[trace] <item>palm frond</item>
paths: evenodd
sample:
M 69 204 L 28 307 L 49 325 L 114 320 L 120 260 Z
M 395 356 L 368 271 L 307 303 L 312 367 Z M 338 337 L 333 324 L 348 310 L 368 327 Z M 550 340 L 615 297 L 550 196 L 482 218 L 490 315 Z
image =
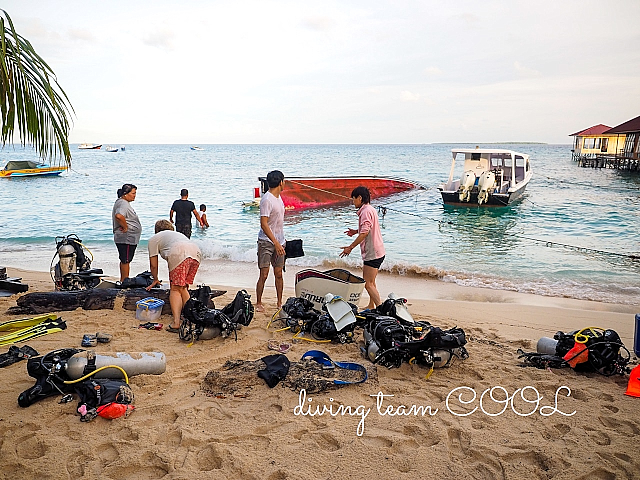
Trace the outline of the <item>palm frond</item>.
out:
M 0 136 L 3 146 L 8 142 L 12 143 L 16 128 L 22 145 L 31 144 L 44 160 L 61 156 L 69 167 L 71 163 L 71 155 L 68 142 L 71 116 L 74 112 L 66 94 L 60 86 L 54 73 L 48 65 L 36 52 L 30 42 L 16 32 L 12 21 L 6 11 L 0 9 L 1 14 L 5 17 L 0 16 L 0 110 L 2 125 Z

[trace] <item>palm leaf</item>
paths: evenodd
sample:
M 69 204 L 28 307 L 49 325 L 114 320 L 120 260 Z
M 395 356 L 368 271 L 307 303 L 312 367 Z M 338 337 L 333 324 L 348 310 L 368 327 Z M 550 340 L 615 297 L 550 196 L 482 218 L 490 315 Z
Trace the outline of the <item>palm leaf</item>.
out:
M 67 166 L 71 166 L 71 156 L 68 141 L 71 114 L 75 113 L 66 94 L 57 81 L 55 74 L 45 61 L 37 54 L 30 42 L 16 32 L 11 19 L 5 10 L 0 9 L 1 14 L 0 19 L 0 112 L 2 125 L 0 136 L 3 147 L 8 142 L 12 143 L 16 128 L 22 145 L 31 144 L 43 159 L 62 157 Z

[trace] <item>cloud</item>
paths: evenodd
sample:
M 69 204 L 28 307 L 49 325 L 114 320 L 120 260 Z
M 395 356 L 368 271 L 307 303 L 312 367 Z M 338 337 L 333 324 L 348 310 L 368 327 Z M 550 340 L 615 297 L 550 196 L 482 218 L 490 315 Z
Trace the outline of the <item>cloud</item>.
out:
M 68 31 L 68 37 L 73 40 L 78 40 L 92 43 L 96 40 L 93 34 L 89 30 L 73 28 Z
M 160 29 L 153 32 L 148 33 L 142 40 L 145 45 L 165 50 L 171 50 L 173 47 L 174 32 L 168 29 Z
M 452 16 L 455 22 L 463 24 L 468 27 L 473 27 L 478 26 L 481 22 L 480 16 L 470 13 L 463 13 L 457 14 Z
M 514 62 L 514 68 L 517 74 L 521 77 L 527 78 L 532 77 L 540 77 L 541 75 L 542 74 L 538 71 L 524 66 L 518 61 Z
M 443 74 L 442 70 L 437 67 L 432 66 L 425 68 L 423 71 L 424 74 L 428 76 L 438 76 Z
M 421 103 L 425 103 L 429 105 L 433 105 L 433 101 L 428 97 L 422 94 L 412 92 L 408 90 L 403 90 L 400 94 L 400 100 L 403 102 L 416 103 L 420 102 Z
M 323 16 L 317 16 L 313 17 L 308 17 L 302 20 L 302 25 L 311 30 L 325 32 L 331 30 L 335 23 L 333 19 L 329 17 Z

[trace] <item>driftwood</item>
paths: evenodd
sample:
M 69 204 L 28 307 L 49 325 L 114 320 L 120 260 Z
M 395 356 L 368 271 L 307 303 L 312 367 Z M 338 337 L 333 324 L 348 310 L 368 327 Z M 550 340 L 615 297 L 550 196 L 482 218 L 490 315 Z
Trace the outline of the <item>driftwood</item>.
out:
M 136 302 L 147 297 L 153 297 L 164 301 L 162 314 L 171 314 L 169 299 L 169 289 L 154 289 L 149 292 L 142 288 L 130 289 L 98 289 L 71 291 L 37 292 L 29 293 L 18 298 L 16 307 L 11 307 L 7 312 L 13 314 L 38 314 L 59 311 L 70 311 L 80 308 L 85 310 L 114 309 L 116 298 L 124 298 L 123 309 L 128 310 L 137 310 Z M 219 290 L 212 290 L 211 298 L 223 295 L 227 291 Z M 210 308 L 214 308 L 213 301 L 210 299 Z

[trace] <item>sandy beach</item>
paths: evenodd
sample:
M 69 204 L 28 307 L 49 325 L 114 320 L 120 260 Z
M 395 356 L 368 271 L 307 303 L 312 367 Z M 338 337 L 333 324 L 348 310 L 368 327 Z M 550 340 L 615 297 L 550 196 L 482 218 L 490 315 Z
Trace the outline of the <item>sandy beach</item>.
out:
M 291 334 L 266 327 L 276 308 L 271 276 L 266 291 L 266 313 L 257 313 L 251 325 L 238 332 L 238 340 L 223 337 L 188 345 L 169 332 L 136 329 L 135 313 L 124 309 L 60 312 L 68 329 L 26 342 L 42 354 L 63 347 L 79 347 L 83 333 L 113 333 L 112 343 L 97 345 L 96 352 L 163 352 L 168 360 L 165 374 L 131 376 L 136 408 L 130 417 L 81 423 L 75 409 L 77 401 L 59 405 L 59 396 L 48 397 L 23 410 L 17 404 L 18 395 L 34 384 L 23 361 L 2 369 L 4 386 L 0 391 L 0 438 L 1 478 L 69 479 L 74 478 L 127 479 L 186 478 L 301 479 L 395 478 L 482 479 L 637 479 L 640 466 L 637 451 L 640 423 L 637 416 L 640 399 L 624 395 L 628 377 L 581 374 L 568 369 L 544 370 L 519 366 L 516 350 L 535 351 L 538 338 L 594 325 L 616 330 L 629 350 L 633 350 L 634 318 L 640 307 L 463 287 L 454 284 L 380 274 L 378 285 L 383 297 L 392 291 L 408 299 L 411 315 L 441 327 L 462 327 L 467 334 L 469 359 L 435 371 L 427 380 L 425 368 L 405 364 L 395 370 L 373 365 L 360 355 L 357 344 L 294 343 L 286 357 L 295 362 L 309 349 L 321 349 L 335 360 L 365 364 L 370 374 L 366 382 L 304 397 L 280 384 L 271 390 L 261 379 L 238 376 L 232 389 L 215 394 L 202 388 L 208 371 L 221 372 L 226 361 L 254 361 L 273 353 L 267 347 L 268 339 L 291 340 Z M 218 308 L 230 302 L 238 289 L 245 288 L 254 295 L 255 280 L 252 269 L 233 272 L 233 265 L 221 264 L 212 271 L 202 272 L 196 280 L 228 292 L 215 300 Z M 52 283 L 47 273 L 8 268 L 8 275 L 22 277 L 32 291 L 52 291 Z M 0 299 L 0 321 L 23 317 L 5 313 L 16 304 L 16 295 Z M 337 405 L 350 406 L 352 415 L 313 414 L 326 405 L 336 411 Z M 293 295 L 295 268 L 288 268 L 285 277 L 285 298 Z M 481 393 L 493 387 L 496 402 Z M 524 390 L 526 399 L 541 398 L 537 403 L 526 403 L 519 395 Z M 170 318 L 165 315 L 159 321 L 168 325 Z M 505 405 L 505 394 L 514 399 Z M 632 353 L 631 367 L 638 361 Z

